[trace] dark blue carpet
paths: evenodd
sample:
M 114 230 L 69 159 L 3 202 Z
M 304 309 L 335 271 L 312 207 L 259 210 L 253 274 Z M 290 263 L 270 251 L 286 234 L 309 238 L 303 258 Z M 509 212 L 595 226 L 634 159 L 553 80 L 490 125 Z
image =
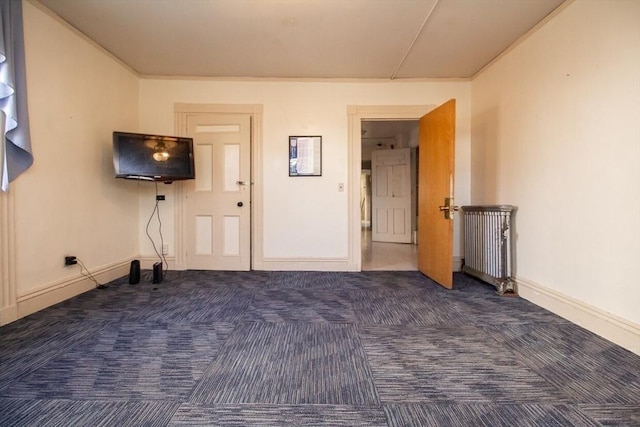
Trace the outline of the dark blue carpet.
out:
M 464 275 L 455 275 L 453 291 L 445 290 L 417 272 L 171 272 L 160 286 L 145 281 L 131 286 L 124 277 L 103 290 L 94 290 L 0 328 L 0 426 L 163 426 L 167 425 L 216 426 L 599 426 L 640 426 L 640 357 L 627 351 L 521 299 L 498 297 L 492 287 Z

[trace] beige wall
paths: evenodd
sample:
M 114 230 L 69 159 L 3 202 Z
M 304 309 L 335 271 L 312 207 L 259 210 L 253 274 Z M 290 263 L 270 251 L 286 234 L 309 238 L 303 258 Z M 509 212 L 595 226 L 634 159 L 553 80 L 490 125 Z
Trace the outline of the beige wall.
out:
M 456 194 L 461 205 L 469 201 L 469 142 L 470 82 L 390 82 L 386 83 L 238 81 L 179 80 L 144 79 L 140 83 L 140 123 L 142 132 L 174 134 L 174 103 L 246 104 L 259 104 L 263 106 L 262 165 L 263 175 L 256 178 L 262 181 L 264 194 L 263 221 L 263 246 L 264 258 L 290 260 L 283 268 L 295 269 L 297 259 L 346 259 L 348 255 L 349 200 L 346 192 L 338 192 L 338 183 L 348 184 L 348 124 L 347 105 L 438 105 L 452 98 L 457 98 Z M 323 156 L 322 177 L 302 179 L 288 177 L 288 135 L 323 135 Z M 153 207 L 153 192 L 150 185 L 141 208 L 141 222 L 146 220 Z M 162 205 L 168 225 L 173 214 L 171 199 Z M 145 255 L 154 253 L 141 230 L 141 247 Z M 167 224 L 166 239 L 172 239 L 172 231 Z M 460 255 L 460 245 L 456 244 L 454 255 Z
M 531 299 L 546 292 L 571 304 L 586 305 L 599 315 L 619 316 L 622 326 L 637 330 L 640 318 L 640 185 L 640 2 L 634 0 L 573 2 L 548 23 L 475 79 L 472 86 L 472 202 L 477 203 L 517 204 L 517 275 Z
M 14 198 L 15 222 L 15 269 L 18 299 L 79 275 L 79 268 L 62 266 L 65 253 L 76 255 L 93 271 L 136 256 L 138 252 L 138 196 L 136 188 L 113 179 L 111 132 L 119 128 L 135 129 L 138 125 L 138 77 L 34 4 L 23 2 L 30 122 L 34 165 L 13 183 L 10 189 Z

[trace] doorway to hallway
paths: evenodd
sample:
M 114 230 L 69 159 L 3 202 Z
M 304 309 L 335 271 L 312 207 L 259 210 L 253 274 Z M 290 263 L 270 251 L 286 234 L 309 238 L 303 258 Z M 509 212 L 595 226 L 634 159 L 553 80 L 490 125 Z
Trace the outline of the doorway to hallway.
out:
M 415 239 L 417 219 L 417 169 L 416 165 L 419 122 L 415 120 L 361 120 L 361 174 L 360 197 L 361 227 L 361 270 L 412 271 L 417 270 L 417 248 Z M 403 169 L 411 173 L 393 173 L 394 167 L 391 163 L 383 169 L 375 167 L 376 160 L 382 153 L 393 153 L 397 151 L 411 153 L 412 163 L 404 165 Z M 393 187 L 402 188 L 403 196 L 406 200 L 406 207 L 400 211 L 394 203 L 375 206 L 384 200 L 382 193 L 393 202 L 395 196 Z M 393 239 L 394 227 L 403 235 L 397 239 Z M 401 179 L 407 182 L 394 182 Z M 385 234 L 381 234 L 379 230 L 384 230 Z

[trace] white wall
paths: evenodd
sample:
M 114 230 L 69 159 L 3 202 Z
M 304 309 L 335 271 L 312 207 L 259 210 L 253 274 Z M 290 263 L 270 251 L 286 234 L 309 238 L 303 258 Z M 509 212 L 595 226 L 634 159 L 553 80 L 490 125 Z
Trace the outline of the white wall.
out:
M 36 5 L 23 1 L 29 109 L 34 165 L 15 181 L 10 188 L 15 200 L 15 262 L 18 300 L 33 293 L 46 292 L 51 286 L 60 287 L 64 282 L 80 276 L 79 268 L 63 266 L 64 254 L 74 254 L 91 269 L 107 268 L 117 262 L 123 262 L 138 254 L 138 196 L 136 187 L 113 179 L 111 132 L 117 128 L 136 129 L 138 125 L 138 80 L 137 76 Z
M 456 97 L 458 109 L 456 191 L 460 204 L 469 201 L 469 146 L 470 82 L 306 82 L 282 81 L 222 81 L 141 79 L 140 84 L 140 123 L 142 132 L 175 134 L 174 123 L 174 103 L 263 104 L 263 176 L 256 179 L 262 180 L 264 191 L 264 208 L 263 249 L 265 258 L 282 259 L 308 258 L 315 259 L 347 258 L 348 254 L 348 225 L 349 221 L 347 192 L 338 192 L 338 183 L 348 183 L 348 105 L 437 105 Z M 323 135 L 323 155 L 322 178 L 292 178 L 288 176 L 287 153 L 289 135 Z M 152 208 L 153 193 L 151 187 L 142 198 L 141 222 L 147 220 Z M 171 199 L 162 205 L 168 224 L 173 214 L 173 205 Z M 153 254 L 142 229 L 141 244 L 143 254 Z M 173 240 L 172 231 L 167 225 L 165 236 Z M 456 245 L 456 255 L 460 254 L 460 246 Z
M 517 277 L 525 286 L 539 293 L 544 293 L 584 307 L 599 315 L 608 316 L 637 331 L 640 317 L 640 159 L 640 4 L 637 0 L 578 1 L 569 5 L 539 30 L 472 81 L 472 202 L 478 204 L 493 203 L 517 205 Z M 636 334 L 636 352 L 640 346 Z

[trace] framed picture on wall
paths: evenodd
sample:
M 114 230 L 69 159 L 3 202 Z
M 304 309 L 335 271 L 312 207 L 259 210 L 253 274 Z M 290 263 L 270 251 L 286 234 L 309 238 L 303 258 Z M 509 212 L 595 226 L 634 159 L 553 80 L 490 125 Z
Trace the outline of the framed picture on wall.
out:
M 322 176 L 322 136 L 289 136 L 289 176 L 295 177 L 300 176 Z

